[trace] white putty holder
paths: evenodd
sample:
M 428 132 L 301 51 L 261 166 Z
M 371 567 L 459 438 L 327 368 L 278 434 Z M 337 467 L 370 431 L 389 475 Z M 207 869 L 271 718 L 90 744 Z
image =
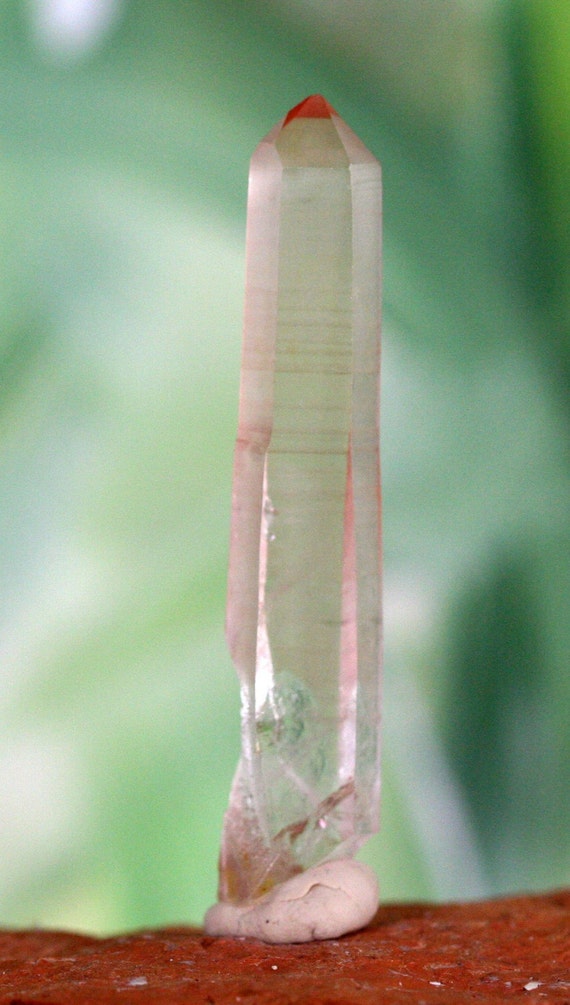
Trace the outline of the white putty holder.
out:
M 364 864 L 348 858 L 324 861 L 277 886 L 258 900 L 241 905 L 220 902 L 208 910 L 203 924 L 208 935 L 254 938 L 270 943 L 295 943 L 335 938 L 364 927 L 371 921 L 377 910 L 379 901 L 378 881 L 373 870 Z

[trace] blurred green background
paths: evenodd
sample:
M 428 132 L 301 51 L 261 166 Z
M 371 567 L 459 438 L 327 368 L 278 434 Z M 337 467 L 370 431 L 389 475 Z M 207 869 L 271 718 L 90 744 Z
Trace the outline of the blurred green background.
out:
M 98 932 L 184 920 L 198 922 L 214 897 L 221 820 L 239 748 L 238 688 L 223 637 L 232 453 L 237 413 L 248 161 L 256 143 L 292 105 L 314 91 L 322 92 L 383 163 L 385 184 L 385 312 L 382 439 L 385 498 L 385 692 L 383 828 L 363 854 L 379 871 L 384 898 L 467 897 L 565 884 L 570 880 L 570 331 L 570 4 L 565 0 L 152 0 L 3 0 L 0 20 L 0 925 L 54 924 Z

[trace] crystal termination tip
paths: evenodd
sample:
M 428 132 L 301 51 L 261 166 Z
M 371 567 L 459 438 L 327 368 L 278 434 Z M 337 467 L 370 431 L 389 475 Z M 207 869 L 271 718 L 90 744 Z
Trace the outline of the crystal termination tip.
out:
M 316 94 L 308 97 L 292 108 L 285 117 L 283 124 L 283 128 L 291 121 L 296 118 L 329 118 L 333 115 L 337 115 L 336 111 L 326 100 L 323 96 Z

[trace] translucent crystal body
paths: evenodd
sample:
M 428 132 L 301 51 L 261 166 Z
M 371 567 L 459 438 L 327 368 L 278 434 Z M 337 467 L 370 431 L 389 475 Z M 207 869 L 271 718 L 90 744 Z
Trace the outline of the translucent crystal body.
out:
M 379 381 L 381 188 L 380 165 L 322 97 L 314 96 L 297 106 L 258 146 L 251 161 L 248 207 L 246 301 L 238 434 L 235 457 L 227 619 L 227 642 L 242 685 L 242 752 L 225 818 L 220 864 L 220 899 L 240 903 L 255 898 L 276 884 L 330 856 L 351 855 L 378 826 L 380 686 L 380 486 L 378 408 Z

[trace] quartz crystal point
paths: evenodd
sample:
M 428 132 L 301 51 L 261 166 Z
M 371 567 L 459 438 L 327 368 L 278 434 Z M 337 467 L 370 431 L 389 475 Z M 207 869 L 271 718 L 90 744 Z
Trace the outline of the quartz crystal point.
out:
M 227 616 L 227 641 L 241 683 L 242 752 L 225 817 L 220 862 L 219 900 L 236 904 L 251 902 L 282 882 L 328 858 L 349 857 L 378 826 L 381 611 L 379 419 L 379 368 L 381 241 L 381 171 L 377 161 L 322 97 L 315 95 L 295 107 L 258 146 L 251 161 L 248 204 L 246 298 L 238 432 L 235 454 Z

